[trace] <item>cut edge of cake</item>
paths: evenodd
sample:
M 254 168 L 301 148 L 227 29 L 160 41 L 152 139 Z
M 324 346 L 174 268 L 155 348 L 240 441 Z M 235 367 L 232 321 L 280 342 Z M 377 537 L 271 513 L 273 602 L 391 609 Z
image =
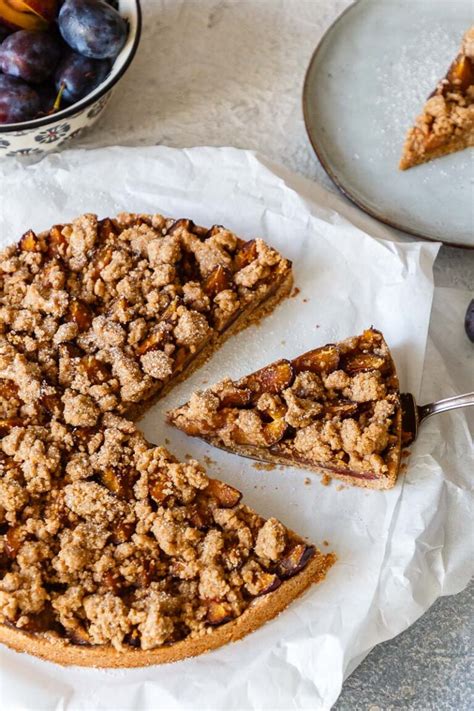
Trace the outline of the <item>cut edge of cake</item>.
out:
M 27 653 L 62 666 L 74 666 L 98 668 L 132 668 L 171 663 L 210 652 L 230 643 L 238 641 L 256 630 L 280 614 L 312 585 L 323 581 L 337 559 L 334 553 L 323 553 L 314 547 L 313 557 L 299 573 L 285 581 L 276 590 L 255 599 L 247 609 L 237 618 L 220 626 L 209 629 L 207 635 L 189 640 L 185 640 L 150 650 L 129 649 L 120 652 L 110 645 L 92 646 L 73 645 L 65 639 L 51 637 L 48 633 L 28 633 L 7 625 L 0 623 L 0 642 L 18 653 Z M 307 545 L 304 540 L 294 534 L 293 542 Z
M 168 422 L 191 436 L 196 436 L 221 449 L 259 461 L 305 469 L 361 487 L 376 489 L 389 489 L 395 485 L 400 470 L 402 431 L 402 422 L 398 379 L 393 359 L 382 334 L 374 329 L 367 329 L 362 335 L 312 350 L 291 360 L 279 360 L 234 382 L 228 379 L 204 391 L 195 393 L 189 402 L 167 413 Z M 352 439 L 352 450 L 346 443 Z M 318 454 L 326 458 L 318 461 Z M 241 403 L 232 405 L 232 399 Z
M 195 462 L 180 463 L 164 449 L 147 444 L 131 422 L 115 414 L 118 406 L 111 412 L 97 414 L 93 421 L 86 422 L 91 408 L 69 384 L 57 383 L 53 347 L 62 341 L 51 340 L 52 359 L 44 366 L 44 343 L 41 359 L 31 347 L 35 319 L 26 318 L 26 304 L 17 300 L 19 292 L 13 284 L 13 312 L 8 314 L 0 340 L 0 375 L 3 412 L 0 421 L 0 466 L 4 471 L 9 510 L 0 535 L 0 567 L 3 573 L 13 573 L 5 587 L 0 583 L 3 621 L 0 625 L 0 641 L 13 649 L 61 664 L 100 667 L 131 667 L 170 662 L 203 653 L 248 634 L 279 613 L 312 583 L 322 580 L 336 559 L 332 553 L 324 554 L 275 519 L 264 519 L 240 502 L 241 494 L 231 486 L 205 476 L 204 470 Z M 129 542 L 134 529 L 145 525 L 138 515 L 133 513 L 137 498 L 138 472 L 120 458 L 130 458 L 135 450 L 143 453 L 148 448 L 164 461 L 158 473 L 145 475 L 159 478 L 144 494 L 158 510 L 175 506 L 173 497 L 184 497 L 181 503 L 184 512 L 188 494 L 185 483 L 182 495 L 174 478 L 177 469 L 193 466 L 196 471 L 191 476 L 205 482 L 193 484 L 200 491 L 206 483 L 203 493 L 196 493 L 198 513 L 189 516 L 196 531 L 221 530 L 212 512 L 217 505 L 227 516 L 241 516 L 253 532 L 253 542 L 246 559 L 255 568 L 242 583 L 231 582 L 231 573 L 226 573 L 232 591 L 236 585 L 249 585 L 248 602 L 234 600 L 219 610 L 219 601 L 205 600 L 204 630 L 199 627 L 190 637 L 173 641 L 166 643 L 157 642 L 157 647 L 136 649 L 141 637 L 135 628 L 133 641 L 125 634 L 125 643 L 111 636 L 112 643 L 101 643 L 100 618 L 93 634 L 82 628 L 88 617 L 68 618 L 69 601 L 62 602 L 64 582 L 56 580 L 41 607 L 43 591 L 33 605 L 25 604 L 22 596 L 15 597 L 25 583 L 14 576 L 21 575 L 29 554 L 21 551 L 24 544 L 33 544 L 37 538 L 26 530 L 22 510 L 27 505 L 30 524 L 35 531 L 44 528 L 45 521 L 56 530 L 57 543 L 53 545 L 46 530 L 36 544 L 53 546 L 47 556 L 51 563 L 63 548 L 58 533 L 69 533 L 90 523 L 110 532 L 110 542 L 120 544 Z M 69 225 L 60 225 L 38 235 L 31 231 L 26 233 L 17 246 L 8 248 L 1 254 L 1 265 L 6 284 L 21 262 L 24 277 L 32 269 L 26 288 L 31 308 L 54 309 L 48 323 L 50 335 L 56 317 L 56 329 L 73 333 L 89 328 L 97 313 L 104 314 L 102 306 L 97 312 L 89 305 L 77 307 L 77 294 L 68 294 L 69 310 L 62 305 L 58 317 L 53 313 L 60 300 L 54 293 L 59 285 L 77 284 L 82 277 L 81 270 L 95 254 L 92 247 L 95 231 L 105 231 L 106 240 L 118 230 L 136 230 L 137 249 L 141 249 L 147 233 L 158 226 L 165 233 L 182 234 L 184 240 L 206 239 L 210 235 L 231 243 L 244 254 L 231 257 L 238 262 L 234 272 L 247 266 L 252 269 L 251 262 L 262 254 L 262 263 L 257 263 L 257 274 L 272 274 L 268 284 L 256 286 L 256 298 L 252 293 L 253 274 L 243 280 L 243 305 L 220 332 L 216 327 L 208 339 L 192 348 L 189 360 L 181 359 L 180 367 L 169 381 L 124 411 L 127 417 L 138 417 L 155 400 L 198 367 L 230 335 L 256 322 L 274 309 L 278 302 L 289 294 L 292 284 L 291 263 L 258 239 L 244 242 L 219 226 L 207 231 L 188 220 L 171 221 L 159 216 L 124 215 L 115 222 L 88 216 Z M 130 593 L 125 582 L 117 582 L 115 569 L 102 581 L 85 588 L 84 595 L 95 597 L 114 595 L 118 606 L 122 587 L 125 601 Z M 257 533 L 265 526 L 272 526 L 281 539 L 281 550 L 277 557 L 263 558 L 262 543 L 257 554 Z M 225 276 L 219 267 L 207 272 L 212 281 L 210 295 L 222 288 L 222 277 L 232 284 L 231 275 Z M 74 241 L 72 260 L 74 269 L 59 280 L 58 269 L 67 257 L 69 245 Z M 94 600 L 93 615 L 105 615 L 103 631 L 114 624 L 109 612 L 100 612 L 100 600 Z M 53 611 L 53 603 L 58 605 L 64 630 L 60 631 L 59 619 Z M 19 481 L 23 483 L 29 496 L 18 495 Z M 41 561 L 30 560 L 38 575 L 42 568 Z M 8 306 L 9 287 L 3 290 L 3 306 Z M 109 456 L 110 465 L 98 463 L 103 454 Z M 144 573 L 146 580 L 156 580 L 146 567 Z M 140 582 L 138 590 L 141 596 L 149 593 L 141 588 L 146 583 Z M 94 473 L 86 473 L 95 456 Z M 100 545 L 91 533 L 90 546 Z M 43 497 L 48 507 L 42 518 Z M 98 506 L 101 510 L 100 523 L 96 522 Z M 77 356 L 78 347 L 73 346 L 72 357 Z M 43 272 L 46 280 L 44 290 L 41 281 Z M 105 269 L 113 258 L 108 254 Z M 79 339 L 80 348 L 89 342 Z M 87 571 L 89 563 L 86 559 L 82 564 Z M 87 367 L 94 367 L 93 356 Z M 64 505 L 69 514 L 60 513 Z M 172 492 L 163 494 L 163 486 Z M 166 565 L 158 559 L 155 565 Z M 96 258 L 102 259 L 103 249 Z M 72 329 L 67 323 L 78 324 Z M 230 606 L 234 617 L 228 615 Z M 34 465 L 29 462 L 33 453 Z

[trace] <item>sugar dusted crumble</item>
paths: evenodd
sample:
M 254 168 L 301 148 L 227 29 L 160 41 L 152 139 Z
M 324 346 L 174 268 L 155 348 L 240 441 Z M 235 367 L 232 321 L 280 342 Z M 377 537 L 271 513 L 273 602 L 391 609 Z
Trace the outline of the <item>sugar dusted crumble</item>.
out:
M 381 481 L 391 476 L 390 465 L 400 448 L 397 418 L 400 409 L 398 381 L 388 347 L 379 331 L 369 329 L 360 336 L 314 350 L 291 361 L 278 361 L 235 382 L 227 379 L 206 390 L 194 393 L 189 403 L 168 413 L 169 421 L 189 434 L 206 438 L 222 446 L 275 462 L 283 462 L 328 470 L 322 483 L 327 483 L 332 474 L 346 475 L 366 481 Z
M 291 273 L 291 264 L 260 239 L 245 242 L 219 225 L 208 230 L 184 219 L 175 221 L 159 215 L 123 214 L 113 219 L 98 220 L 95 215 L 87 214 L 66 225 L 58 225 L 43 233 L 26 232 L 16 248 L 9 247 L 0 254 L 0 331 L 7 345 L 14 347 L 20 355 L 13 366 L 12 380 L 26 382 L 27 369 L 36 379 L 28 378 L 28 387 L 38 388 L 43 380 L 75 392 L 64 404 L 69 422 L 78 426 L 92 426 L 94 418 L 105 412 L 135 413 L 140 404 L 155 396 L 175 375 L 191 363 L 197 353 L 213 341 L 233 323 L 238 314 L 265 300 Z
M 400 169 L 406 169 L 445 154 L 464 149 L 469 146 L 474 146 L 474 25 L 466 33 L 463 39 L 460 52 L 449 69 L 445 78 L 441 80 L 425 104 L 422 112 L 407 135 L 400 164 Z
M 266 521 L 241 503 L 240 491 L 209 476 L 192 457 L 180 463 L 162 447 L 152 446 L 123 414 L 159 391 L 207 342 L 233 322 L 238 311 L 261 301 L 290 275 L 290 264 L 261 240 L 243 241 L 219 225 L 207 230 L 187 220 L 172 221 L 161 216 L 123 214 L 112 220 L 99 220 L 91 214 L 37 235 L 30 230 L 17 245 L 0 254 L 0 622 L 26 631 L 60 638 L 72 645 L 108 645 L 120 651 L 135 648 L 147 650 L 208 634 L 214 627 L 242 615 L 255 598 L 275 590 L 283 580 L 298 573 L 316 552 L 273 518 Z M 191 406 L 213 418 L 219 409 L 219 397 L 197 394 Z M 251 415 L 238 421 L 245 435 L 260 436 L 260 419 Z
M 240 491 L 208 476 L 197 461 L 177 462 L 164 448 L 151 446 L 129 421 L 110 413 L 98 416 L 92 424 L 79 425 L 55 418 L 44 425 L 32 425 L 44 409 L 40 395 L 31 416 L 27 416 L 24 403 L 18 400 L 11 427 L 0 443 L 0 621 L 33 632 L 46 632 L 66 639 L 72 644 L 111 645 L 118 650 L 136 647 L 147 650 L 204 634 L 214 626 L 239 616 L 255 598 L 276 588 L 283 579 L 299 571 L 283 564 L 298 542 L 277 519 L 263 519 L 240 503 Z M 8 381 L 0 380 L 0 389 Z M 308 560 L 313 551 L 308 547 Z

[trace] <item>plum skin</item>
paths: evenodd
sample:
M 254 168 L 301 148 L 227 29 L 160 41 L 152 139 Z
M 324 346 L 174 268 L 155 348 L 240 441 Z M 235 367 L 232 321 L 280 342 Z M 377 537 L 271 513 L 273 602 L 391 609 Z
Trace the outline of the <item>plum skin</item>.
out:
M 125 20 L 113 7 L 103 0 L 65 0 L 61 8 L 58 19 L 59 30 L 65 42 L 76 52 L 89 58 L 98 59 L 112 59 L 116 57 L 125 43 L 128 31 L 128 26 Z
M 3 41 L 11 32 L 12 31 L 0 24 L 0 45 Z
M 63 90 L 62 98 L 68 103 L 74 103 L 86 96 L 96 88 L 104 79 L 110 71 L 112 64 L 110 60 L 99 60 L 88 58 L 74 52 L 70 52 L 61 62 L 57 70 L 55 78 L 55 84 L 58 91 Z
M 22 29 L 14 30 L 3 26 L 0 19 L 0 124 L 19 123 L 52 113 L 65 106 L 74 104 L 92 92 L 109 74 L 114 60 L 126 42 L 129 24 L 118 12 L 119 4 L 117 0 L 60 0 L 57 20 L 48 31 L 26 30 Z
M 16 123 L 33 119 L 41 111 L 41 102 L 38 93 L 20 79 L 4 75 L 0 75 L 0 124 L 11 123 Z
M 0 68 L 4 74 L 22 79 L 29 83 L 36 84 L 42 83 L 52 75 L 60 59 L 60 45 L 54 35 L 45 32 L 21 30 L 6 37 L 0 46 Z
M 40 111 L 41 115 L 45 114 L 46 115 L 53 113 L 55 101 L 57 97 L 57 92 L 54 85 L 51 81 L 49 81 L 34 87 L 39 96 L 41 104 L 41 108 Z
M 465 317 L 465 331 L 470 341 L 474 343 L 474 300 L 473 298 L 468 306 Z

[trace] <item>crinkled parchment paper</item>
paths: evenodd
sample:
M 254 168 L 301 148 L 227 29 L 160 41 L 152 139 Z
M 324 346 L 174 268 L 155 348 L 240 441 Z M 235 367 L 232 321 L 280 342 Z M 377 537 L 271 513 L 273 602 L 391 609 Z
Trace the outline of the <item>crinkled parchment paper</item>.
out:
M 308 473 L 290 468 L 261 471 L 249 460 L 219 452 L 164 425 L 164 410 L 186 400 L 193 390 L 227 375 L 235 377 L 280 357 L 292 357 L 305 350 L 358 333 L 370 324 L 382 330 L 392 347 L 403 387 L 424 400 L 469 389 L 469 346 L 462 332 L 462 312 L 468 297 L 457 290 L 438 290 L 426 362 L 425 355 L 433 294 L 432 265 L 439 246 L 428 243 L 395 243 L 387 230 L 318 187 L 269 164 L 251 153 L 232 149 L 201 148 L 186 150 L 151 148 L 113 148 L 62 153 L 26 167 L 11 163 L 0 164 L 0 243 L 15 241 L 27 228 L 41 229 L 91 210 L 104 217 L 122 210 L 158 212 L 177 217 L 190 217 L 202 225 L 224 224 L 244 237 L 262 236 L 293 260 L 298 294 L 281 305 L 268 319 L 231 339 L 207 364 L 150 411 L 140 424 L 150 441 L 162 443 L 168 437 L 170 449 L 178 456 L 211 457 L 210 470 L 242 490 L 246 501 L 264 515 L 274 515 L 326 549 L 337 552 L 338 561 L 322 584 L 314 587 L 276 619 L 242 641 L 193 660 L 138 670 L 104 670 L 66 669 L 0 648 L 2 709 L 114 709 L 328 709 L 339 694 L 343 680 L 376 644 L 397 634 L 418 618 L 439 595 L 461 591 L 472 573 L 472 478 L 474 460 L 467 416 L 460 411 L 428 421 L 409 458 L 407 472 L 392 491 L 381 492 L 322 485 L 316 475 L 305 485 Z

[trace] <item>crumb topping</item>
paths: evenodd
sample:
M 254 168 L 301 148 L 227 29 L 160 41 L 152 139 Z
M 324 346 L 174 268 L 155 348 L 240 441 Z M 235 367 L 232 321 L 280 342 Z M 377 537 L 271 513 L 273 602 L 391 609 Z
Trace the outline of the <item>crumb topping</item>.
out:
M 365 478 L 381 478 L 386 475 L 393 450 L 399 445 L 394 416 L 399 410 L 399 387 L 393 363 L 387 346 L 380 332 L 370 329 L 360 336 L 314 350 L 291 361 L 279 361 L 236 382 L 226 379 L 208 390 L 195 393 L 187 404 L 167 414 L 170 422 L 191 435 L 218 438 L 227 447 L 238 445 L 268 449 L 272 454 L 284 456 L 287 460 L 335 469 L 338 473 Z
M 39 387 L 41 379 L 78 393 L 77 402 L 70 396 L 67 403 L 67 421 L 77 420 L 77 426 L 92 426 L 94 417 L 109 411 L 125 414 L 154 395 L 192 360 L 193 356 L 232 323 L 239 311 L 259 302 L 290 274 L 290 263 L 259 239 L 245 242 L 221 226 L 205 229 L 188 220 L 172 220 L 159 215 L 124 214 L 114 219 L 98 220 L 95 215 L 87 214 L 66 225 L 58 225 L 43 233 L 26 232 L 16 247 L 9 247 L 0 254 L 0 333 L 19 355 L 10 379 L 26 383 L 29 369 L 29 388 Z M 73 413 L 75 401 L 82 414 Z
M 289 275 L 290 264 L 260 239 L 244 242 L 223 227 L 200 228 L 188 220 L 173 221 L 160 215 L 123 214 L 110 221 L 88 215 L 40 234 L 28 231 L 16 247 L 6 248 L 0 257 L 0 622 L 33 633 L 45 633 L 79 645 L 112 645 L 118 650 L 134 647 L 149 649 L 206 634 L 215 626 L 238 617 L 256 597 L 271 592 L 286 578 L 297 573 L 314 553 L 275 519 L 265 520 L 240 503 L 241 495 L 235 488 L 209 477 L 196 461 L 178 462 L 163 448 L 150 445 L 131 422 L 121 417 L 135 404 L 149 399 L 209 341 L 235 319 L 237 311 L 261 300 Z M 214 416 L 219 409 L 218 397 L 197 394 L 193 406 Z M 255 425 L 244 415 L 240 424 L 245 434 Z
M 164 448 L 150 446 L 130 422 L 114 415 L 100 416 L 94 426 L 70 426 L 57 420 L 45 427 L 28 424 L 13 427 L 0 444 L 0 621 L 26 630 L 59 635 L 73 644 L 112 645 L 119 650 L 132 646 L 146 649 L 205 634 L 210 628 L 239 616 L 256 597 L 270 591 L 301 568 L 288 566 L 286 559 L 296 545 L 296 540 L 276 518 L 265 520 L 240 503 L 241 494 L 231 486 L 210 478 L 196 461 L 178 462 Z M 305 545 L 309 559 L 313 550 Z
M 458 150 L 474 144 L 474 26 L 464 36 L 460 53 L 449 68 L 445 78 L 441 80 L 433 93 L 426 102 L 422 113 L 416 120 L 414 127 L 408 131 L 400 167 L 406 168 L 428 159 L 429 155 L 445 147 L 453 146 L 452 150 Z

